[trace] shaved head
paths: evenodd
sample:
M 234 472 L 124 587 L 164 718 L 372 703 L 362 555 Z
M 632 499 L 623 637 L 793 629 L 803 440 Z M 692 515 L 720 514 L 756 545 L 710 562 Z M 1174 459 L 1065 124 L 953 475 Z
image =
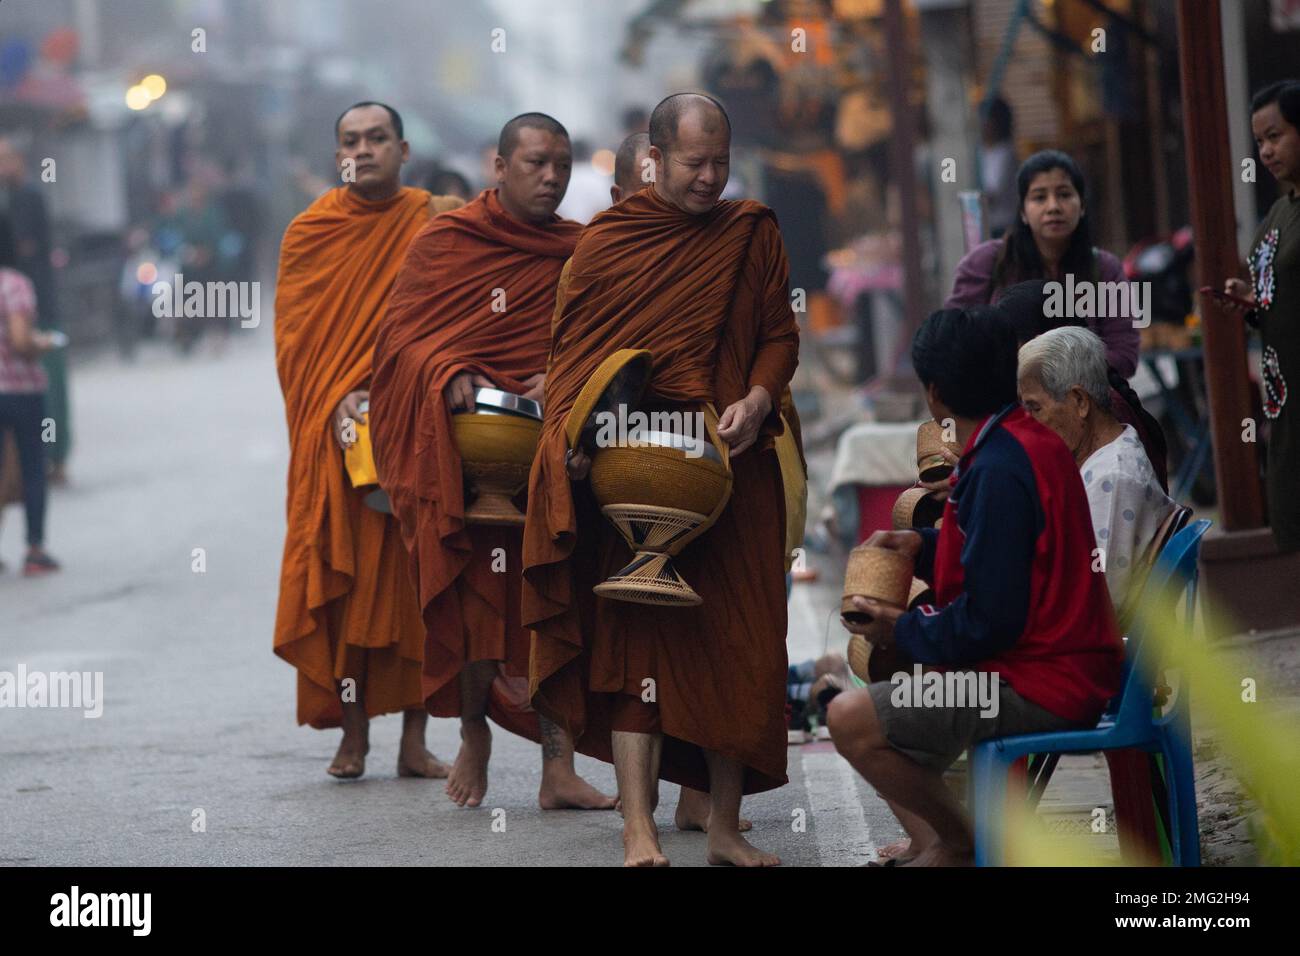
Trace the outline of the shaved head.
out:
M 616 155 L 614 175 L 615 184 L 624 196 L 634 193 L 648 184 L 643 178 L 642 173 L 649 154 L 650 142 L 649 133 L 637 132 L 626 137 L 620 146 Z
M 525 128 L 539 129 L 552 135 L 566 139 L 570 138 L 566 128 L 556 119 L 546 114 L 538 112 L 529 112 L 517 116 L 508 121 L 502 129 L 498 141 L 497 154 L 507 161 L 519 142 L 520 131 Z
M 386 111 L 391 122 L 393 133 L 399 141 L 404 139 L 404 125 L 400 114 L 389 105 L 375 101 L 363 101 L 354 104 L 341 113 L 335 123 L 335 129 L 336 141 L 340 137 L 343 121 L 352 111 L 369 107 L 375 107 Z
M 719 102 L 708 95 L 697 93 L 679 93 L 667 97 L 656 106 L 651 115 L 649 125 L 649 142 L 665 154 L 675 144 L 681 120 L 687 115 L 696 115 L 702 131 L 709 133 L 724 132 L 729 140 L 731 126 L 725 110 Z

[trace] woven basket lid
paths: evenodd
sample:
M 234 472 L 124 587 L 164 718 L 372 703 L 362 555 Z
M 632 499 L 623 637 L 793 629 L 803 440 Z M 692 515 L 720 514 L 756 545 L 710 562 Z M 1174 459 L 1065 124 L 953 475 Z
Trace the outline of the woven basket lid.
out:
M 639 403 L 652 374 L 652 356 L 648 350 L 624 349 L 615 352 L 601 362 L 579 394 L 565 422 L 565 436 L 570 449 L 576 448 L 580 445 L 591 455 L 596 451 L 595 436 L 598 429 L 596 415 L 601 412 L 615 412 L 619 405 L 632 406 Z
M 899 551 L 863 544 L 854 548 L 850 553 L 846 568 L 843 595 L 845 599 L 857 595 L 871 598 L 900 608 L 905 607 L 913 576 L 913 561 Z

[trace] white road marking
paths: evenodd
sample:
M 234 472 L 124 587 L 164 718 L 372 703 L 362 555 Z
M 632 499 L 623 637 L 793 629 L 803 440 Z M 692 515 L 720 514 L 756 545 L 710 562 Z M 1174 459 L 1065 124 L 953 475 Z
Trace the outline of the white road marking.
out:
M 801 759 L 805 786 L 808 793 L 821 866 L 853 866 L 865 863 L 874 858 L 877 847 L 873 843 L 865 812 L 859 795 L 854 769 L 836 752 L 803 749 Z

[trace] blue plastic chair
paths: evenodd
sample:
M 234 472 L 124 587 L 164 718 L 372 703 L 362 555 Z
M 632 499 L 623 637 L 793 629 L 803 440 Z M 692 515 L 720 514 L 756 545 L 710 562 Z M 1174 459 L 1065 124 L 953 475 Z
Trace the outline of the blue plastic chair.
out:
M 1185 683 L 1180 685 L 1172 710 L 1161 717 L 1154 717 L 1152 665 L 1143 660 L 1147 624 L 1139 617 L 1128 638 L 1120 692 L 1095 729 L 1013 736 L 982 741 L 971 748 L 969 762 L 971 811 L 974 818 L 976 866 L 1001 864 L 1003 842 L 1002 825 L 1009 769 L 1016 760 L 1029 754 L 1090 752 L 1134 748 L 1163 754 L 1168 787 L 1170 828 L 1169 841 L 1175 866 L 1200 866 L 1200 849 L 1191 747 L 1189 696 Z M 1200 519 L 1178 532 L 1161 551 L 1146 583 L 1142 610 L 1155 614 L 1173 609 L 1180 596 L 1186 592 L 1186 630 L 1190 638 L 1197 589 L 1199 545 L 1211 522 Z

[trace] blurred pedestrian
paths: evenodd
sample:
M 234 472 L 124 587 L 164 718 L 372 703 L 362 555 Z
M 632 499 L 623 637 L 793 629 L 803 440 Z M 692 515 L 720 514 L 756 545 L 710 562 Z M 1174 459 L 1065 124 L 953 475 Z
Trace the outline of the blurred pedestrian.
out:
M 1266 482 L 1270 523 L 1278 549 L 1288 551 L 1300 550 L 1300 496 L 1297 492 L 1297 476 L 1300 472 L 1300 408 L 1289 400 L 1289 385 L 1300 385 L 1300 81 L 1286 81 L 1265 87 L 1253 97 L 1251 125 L 1261 161 L 1277 181 L 1281 193 L 1258 228 L 1249 252 L 1250 283 L 1234 277 L 1225 281 L 1225 292 L 1253 305 L 1246 318 L 1260 329 L 1263 344 L 1262 367 L 1265 393 L 1264 412 L 1270 423 Z
M 1003 237 L 1015 225 L 1019 205 L 1017 193 L 1017 158 L 1013 132 L 1013 116 L 1009 104 L 998 95 L 989 104 L 982 125 L 981 168 L 981 185 L 987 200 L 990 234 L 995 239 Z
M 464 201 L 472 199 L 476 195 L 467 178 L 453 168 L 437 165 L 427 176 L 424 187 L 427 191 L 436 196 L 452 196 Z
M 33 283 L 15 268 L 18 257 L 11 219 L 0 214 L 0 431 L 7 429 L 13 433 L 20 468 L 26 524 L 27 553 L 24 564 L 24 575 L 33 576 L 59 570 L 59 565 L 43 548 L 47 490 L 45 433 L 46 425 L 45 396 L 48 383 L 47 376 L 39 361 L 40 357 L 56 347 L 56 337 L 35 327 L 37 301 Z
M 585 225 L 598 213 L 606 208 L 612 178 L 597 169 L 592 163 L 593 152 L 589 143 L 581 138 L 573 141 L 573 167 L 567 190 L 556 214 Z
M 1018 216 L 1013 228 L 1003 239 L 992 239 L 978 245 L 959 262 L 952 290 L 944 307 L 949 309 L 996 303 L 1006 288 L 1031 278 L 1065 283 L 1071 275 L 1073 283 L 1127 283 L 1119 258 L 1094 246 L 1086 202 L 1086 181 L 1078 165 L 1066 153 L 1050 150 L 1034 154 L 1022 164 L 1017 174 Z M 1112 316 L 1087 316 L 1088 326 L 1106 342 L 1108 363 L 1127 379 L 1135 373 L 1139 350 L 1139 332 L 1127 310 Z
M 9 214 L 16 239 L 15 268 L 33 283 L 38 310 L 35 319 L 38 327 L 45 330 L 61 330 L 51 255 L 52 243 L 47 204 L 42 189 L 27 180 L 25 157 L 10 138 L 0 136 L 0 212 Z M 51 484 L 60 485 L 66 481 L 66 465 L 71 448 L 70 411 L 66 352 L 56 349 L 43 354 L 42 361 L 49 383 L 46 393 L 46 414 L 54 421 L 54 431 L 47 449 Z

